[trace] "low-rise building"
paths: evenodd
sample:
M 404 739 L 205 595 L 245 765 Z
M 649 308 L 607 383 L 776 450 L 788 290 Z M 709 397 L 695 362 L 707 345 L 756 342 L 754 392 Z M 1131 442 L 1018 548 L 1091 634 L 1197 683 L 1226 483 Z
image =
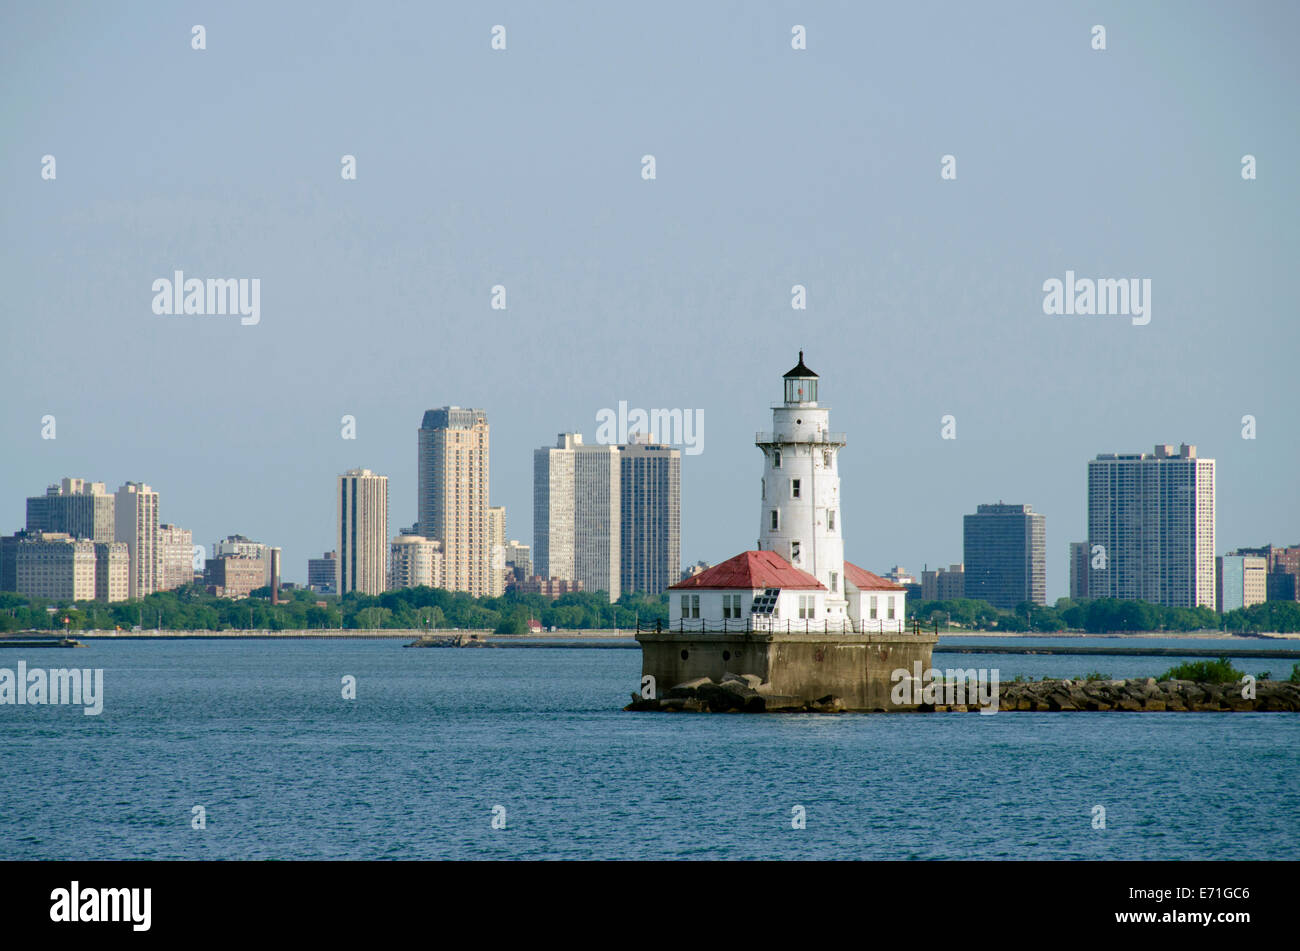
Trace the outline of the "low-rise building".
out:
M 219 597 L 237 599 L 247 597 L 254 590 L 269 585 L 270 559 L 244 557 L 232 554 L 207 559 L 205 569 L 205 585 L 208 592 Z
M 59 532 L 29 532 L 14 545 L 15 589 L 22 596 L 61 601 L 122 601 L 127 599 L 129 583 L 129 552 L 126 543 L 96 542 L 88 538 L 83 539 Z
M 922 570 L 921 595 L 922 600 L 951 600 L 965 598 L 965 585 L 964 564 L 951 564 L 948 569 Z
M 1267 601 L 1268 560 L 1262 556 L 1236 553 L 1216 557 L 1216 604 L 1220 613 L 1247 607 Z
M 539 576 L 534 576 L 516 584 L 515 591 L 521 594 L 539 594 L 549 599 L 553 600 L 565 594 L 581 592 L 584 584 L 578 580 L 574 580 L 555 578 L 544 579 Z
M 322 558 L 308 558 L 307 585 L 310 589 L 319 593 L 335 593 L 337 562 L 337 551 L 324 552 Z

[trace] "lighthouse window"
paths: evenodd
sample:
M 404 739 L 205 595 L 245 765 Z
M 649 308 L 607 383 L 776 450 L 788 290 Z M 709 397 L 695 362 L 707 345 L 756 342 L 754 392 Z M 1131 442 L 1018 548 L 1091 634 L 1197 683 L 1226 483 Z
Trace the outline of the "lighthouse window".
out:
M 692 595 L 692 602 L 691 606 L 693 618 L 700 618 L 700 595 Z
M 761 498 L 766 499 L 765 482 L 765 478 L 761 480 Z
M 798 601 L 798 617 L 801 619 L 811 619 L 815 617 L 815 596 L 799 596 Z
M 878 617 L 877 596 L 873 595 L 869 597 L 869 619 L 875 619 Z
M 791 498 L 800 498 L 800 479 L 791 479 Z
M 832 454 L 828 451 L 823 451 L 823 463 L 825 468 L 829 469 L 832 465 Z
M 895 600 L 892 596 L 888 596 L 888 619 L 895 619 Z
M 792 563 L 798 563 L 800 559 L 800 542 L 796 540 L 791 542 L 791 559 Z
M 834 592 L 838 591 L 838 574 L 835 572 L 830 572 L 830 590 Z
M 741 617 L 741 596 L 738 594 L 733 595 L 727 594 L 723 594 L 723 615 L 724 619 Z
M 780 450 L 773 450 L 773 468 L 780 468 L 782 464 L 782 455 Z
M 775 531 L 779 529 L 779 510 L 771 510 L 770 515 L 770 526 L 771 530 Z
M 835 510 L 828 510 L 827 517 L 828 515 L 828 528 L 831 532 L 835 530 Z

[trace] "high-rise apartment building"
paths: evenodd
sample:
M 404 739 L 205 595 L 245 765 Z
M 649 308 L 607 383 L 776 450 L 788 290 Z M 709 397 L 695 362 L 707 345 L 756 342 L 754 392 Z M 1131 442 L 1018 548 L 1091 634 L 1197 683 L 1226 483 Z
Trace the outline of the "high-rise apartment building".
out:
M 107 492 L 104 483 L 77 478 L 63 478 L 60 484 L 48 486 L 45 496 L 28 497 L 26 505 L 27 531 L 65 533 L 74 538 L 88 539 L 99 542 L 115 541 L 115 497 Z
M 621 597 L 621 492 L 619 447 L 615 445 L 580 445 L 574 446 L 574 580 L 581 582 L 585 591 L 607 593 L 612 603 Z
M 655 595 L 660 594 L 677 581 L 681 569 L 680 554 L 681 521 L 680 512 L 681 450 L 669 446 L 637 441 L 618 447 L 621 460 L 620 489 L 620 587 L 623 592 L 637 592 Z
M 581 434 L 560 434 L 555 447 L 543 447 L 534 451 L 534 542 L 532 548 L 534 571 L 543 579 L 573 580 L 575 568 L 575 538 L 573 530 L 575 493 L 574 486 L 575 459 L 574 448 L 581 443 Z
M 491 589 L 491 536 L 489 522 L 489 426 L 485 410 L 449 406 L 426 411 L 418 435 L 418 533 L 441 543 L 443 559 L 443 587 L 480 597 L 488 595 Z
M 442 561 L 441 546 L 438 541 L 414 534 L 399 534 L 391 540 L 390 551 L 389 590 L 420 587 L 442 587 Z
M 158 590 L 160 563 L 158 544 L 158 494 L 144 483 L 127 482 L 116 491 L 114 503 L 115 540 L 127 544 L 130 562 L 128 592 L 131 599 L 142 598 Z
M 1172 445 L 1156 445 L 1153 453 L 1101 454 L 1088 463 L 1088 541 L 1089 551 L 1088 596 L 1143 600 L 1174 607 L 1216 607 L 1215 532 L 1215 461 L 1197 457 L 1196 446 L 1182 444 L 1176 452 Z
M 1087 542 L 1071 542 L 1069 546 L 1069 598 L 1074 599 L 1089 598 L 1087 583 L 1089 562 L 1091 555 Z
M 538 573 L 543 577 L 581 582 L 585 591 L 605 591 L 613 602 L 620 597 L 621 507 L 620 453 L 617 445 L 584 445 L 580 433 L 560 433 L 555 447 L 543 447 L 534 451 L 534 549 Z
M 337 535 L 338 571 L 336 579 L 336 592 L 341 595 L 354 591 L 375 596 L 386 590 L 388 567 L 388 477 L 373 473 L 368 469 L 351 469 L 337 478 Z
M 489 506 L 488 511 L 489 533 L 489 557 L 490 561 L 489 582 L 489 594 L 493 597 L 500 597 L 505 593 L 506 573 L 506 511 L 504 506 Z
M 1012 609 L 1022 602 L 1046 604 L 1045 543 L 1045 517 L 1027 505 L 999 503 L 979 504 L 976 513 L 964 516 L 964 590 L 966 598 L 986 601 L 998 608 Z
M 194 583 L 194 550 L 191 530 L 183 529 L 171 524 L 160 524 L 158 531 L 158 543 L 160 563 L 160 573 L 158 590 L 172 590 Z

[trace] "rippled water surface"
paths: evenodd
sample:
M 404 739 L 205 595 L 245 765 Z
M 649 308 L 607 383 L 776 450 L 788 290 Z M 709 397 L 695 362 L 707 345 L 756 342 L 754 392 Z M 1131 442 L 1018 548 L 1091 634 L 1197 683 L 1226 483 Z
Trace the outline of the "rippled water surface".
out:
M 102 716 L 84 716 L 78 708 L 0 706 L 0 858 L 877 858 L 1300 858 L 1300 716 L 1265 714 L 736 715 L 634 714 L 620 711 L 639 678 L 639 651 L 590 649 L 406 650 L 394 641 L 93 642 L 83 650 L 4 651 L 0 665 L 103 667 L 106 698 Z M 1002 679 L 1101 670 L 1117 677 L 1159 673 L 1179 659 L 939 654 L 936 665 L 999 668 Z M 357 677 L 357 700 L 341 699 L 342 676 Z M 1290 668 L 1251 659 L 1237 662 L 1246 671 Z M 207 828 L 191 829 L 193 806 L 206 807 Z M 505 807 L 506 828 L 491 829 L 493 806 Z M 807 828 L 791 829 L 794 806 L 804 807 Z M 1096 805 L 1106 809 L 1106 829 L 1092 828 Z

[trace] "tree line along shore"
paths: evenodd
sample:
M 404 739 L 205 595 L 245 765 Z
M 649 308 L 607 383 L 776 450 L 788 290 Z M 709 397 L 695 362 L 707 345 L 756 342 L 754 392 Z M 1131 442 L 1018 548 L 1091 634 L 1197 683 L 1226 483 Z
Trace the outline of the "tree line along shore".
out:
M 158 630 L 177 631 L 268 631 L 326 629 L 349 630 L 482 630 L 502 634 L 526 634 L 532 624 L 564 631 L 624 630 L 668 625 L 668 595 L 627 594 L 611 605 L 604 592 L 578 592 L 556 598 L 508 593 L 501 597 L 474 598 L 468 594 L 424 587 L 389 591 L 375 596 L 352 593 L 339 597 L 296 588 L 281 591 L 279 604 L 271 604 L 269 588 L 255 590 L 250 597 L 236 600 L 217 597 L 194 585 L 117 603 L 55 601 L 0 592 L 0 633 L 29 630 L 106 631 Z M 1110 599 L 1072 600 L 1064 597 L 1051 606 L 1023 604 L 1008 612 L 979 600 L 908 601 L 907 620 L 926 629 L 961 630 L 995 633 L 1167 633 L 1217 631 L 1228 633 L 1300 633 L 1300 603 L 1272 601 L 1220 614 L 1207 608 L 1172 608 L 1145 602 Z

